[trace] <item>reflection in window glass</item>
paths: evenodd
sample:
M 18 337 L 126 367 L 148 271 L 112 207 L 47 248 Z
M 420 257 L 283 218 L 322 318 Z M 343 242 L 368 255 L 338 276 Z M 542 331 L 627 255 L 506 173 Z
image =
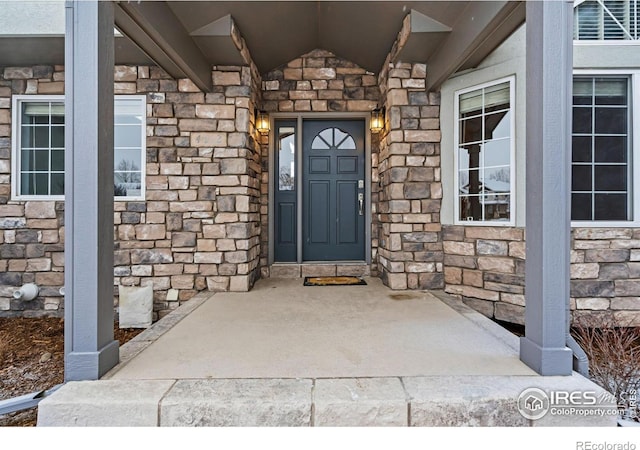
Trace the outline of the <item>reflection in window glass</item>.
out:
M 56 101 L 48 101 L 44 102 L 21 102 L 20 129 L 21 158 L 20 165 L 20 191 L 22 195 L 36 195 L 40 196 L 57 195 L 64 192 L 64 164 L 60 165 L 60 154 L 64 154 L 64 103 Z
M 296 136 L 294 127 L 279 127 L 277 131 L 278 139 L 278 151 L 279 173 L 278 178 L 280 191 L 291 191 L 295 190 L 295 146 Z
M 115 99 L 114 110 L 114 193 L 116 197 L 138 197 L 142 195 L 142 179 L 143 137 L 145 130 L 143 124 L 146 118 L 145 103 L 139 99 L 121 97 Z
M 511 111 L 511 87 L 509 81 L 466 92 L 458 96 L 458 156 L 457 160 L 459 220 L 484 222 L 495 221 L 508 221 L 512 218 L 510 209 L 512 192 L 511 173 L 511 153 L 513 133 Z
M 630 174 L 630 137 L 628 133 L 630 116 L 628 86 L 628 77 L 575 77 L 573 87 L 573 127 L 572 150 L 572 220 L 599 221 L 630 220 L 631 215 Z

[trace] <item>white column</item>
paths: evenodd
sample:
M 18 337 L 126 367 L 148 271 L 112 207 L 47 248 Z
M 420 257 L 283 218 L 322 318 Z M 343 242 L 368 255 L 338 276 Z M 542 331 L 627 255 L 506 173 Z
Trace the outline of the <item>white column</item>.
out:
M 113 112 L 114 33 L 113 2 L 80 0 L 66 2 L 65 67 L 65 315 L 65 381 L 98 379 L 118 362 L 119 356 L 118 342 L 113 339 L 114 308 L 113 301 Z
M 572 351 L 566 347 L 567 329 L 567 308 L 569 300 L 570 274 L 570 196 L 572 61 L 572 23 L 573 1 L 529 1 L 526 5 L 526 70 L 527 76 L 526 105 L 526 288 L 525 337 L 521 338 L 520 359 L 542 375 L 570 375 L 572 371 Z

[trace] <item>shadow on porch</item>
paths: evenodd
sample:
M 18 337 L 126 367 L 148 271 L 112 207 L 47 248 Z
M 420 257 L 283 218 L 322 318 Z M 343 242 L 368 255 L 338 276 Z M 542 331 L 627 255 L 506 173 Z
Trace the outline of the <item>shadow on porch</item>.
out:
M 303 287 L 301 279 L 261 279 L 249 293 L 202 293 L 121 348 L 121 363 L 99 381 L 70 383 L 40 405 L 38 425 L 63 425 L 212 426 L 245 425 L 260 426 L 351 425 L 434 426 L 443 425 L 615 425 L 615 417 L 546 417 L 534 422 L 522 417 L 517 410 L 517 396 L 527 388 L 603 391 L 577 373 L 570 377 L 540 377 L 519 360 L 517 337 L 447 295 L 437 292 L 393 291 L 383 286 L 379 279 L 369 278 L 366 286 Z

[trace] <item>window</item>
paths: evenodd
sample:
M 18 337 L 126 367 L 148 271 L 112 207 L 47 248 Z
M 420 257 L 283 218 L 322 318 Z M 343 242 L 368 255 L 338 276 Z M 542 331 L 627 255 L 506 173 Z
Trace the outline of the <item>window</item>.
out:
M 356 145 L 352 136 L 338 128 L 327 128 L 320 132 L 313 140 L 311 146 L 313 150 L 356 150 Z
M 63 199 L 64 193 L 64 96 L 14 96 L 13 107 L 13 172 L 12 181 L 13 197 L 17 199 Z M 145 170 L 146 100 L 144 96 L 116 96 L 114 106 L 114 196 L 120 200 L 144 199 L 143 175 Z
M 280 191 L 291 191 L 295 190 L 295 150 L 296 140 L 295 127 L 291 126 L 277 126 L 278 146 L 278 185 Z
M 627 76 L 575 76 L 573 84 L 572 174 L 572 221 L 628 221 L 633 219 L 632 177 L 633 173 L 631 123 L 631 78 Z
M 513 169 L 514 136 L 513 97 L 513 79 L 509 78 L 456 93 L 456 173 L 457 198 L 456 203 L 456 221 L 467 223 L 513 224 L 513 204 L 514 196 L 512 179 Z
M 574 40 L 640 40 L 640 0 L 586 0 L 578 3 L 574 10 Z

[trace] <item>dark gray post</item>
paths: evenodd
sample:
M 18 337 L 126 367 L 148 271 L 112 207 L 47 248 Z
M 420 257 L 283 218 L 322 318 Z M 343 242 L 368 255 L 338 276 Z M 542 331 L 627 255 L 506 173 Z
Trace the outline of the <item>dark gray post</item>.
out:
M 66 143 L 65 168 L 65 381 L 98 379 L 119 361 L 118 342 L 113 340 L 113 183 L 113 110 L 114 34 L 113 3 L 109 1 L 78 1 L 66 2 L 65 69 L 65 139 Z
M 570 266 L 570 182 L 572 63 L 572 1 L 529 1 L 526 5 L 526 124 L 526 288 L 525 337 L 521 338 L 520 359 L 541 375 L 570 375 L 572 371 L 572 351 L 566 347 L 567 329 L 567 307 L 569 300 Z

